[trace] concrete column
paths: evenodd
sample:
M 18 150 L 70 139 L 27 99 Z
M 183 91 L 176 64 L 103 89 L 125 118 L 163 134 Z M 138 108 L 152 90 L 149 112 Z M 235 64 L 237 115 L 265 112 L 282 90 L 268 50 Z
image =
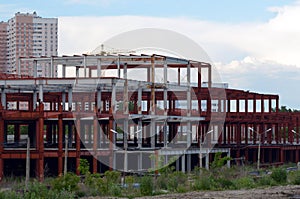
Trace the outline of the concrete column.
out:
M 86 66 L 87 68 L 87 62 L 86 64 L 87 60 L 86 55 L 84 55 L 83 58 L 84 74 L 85 79 L 87 77 L 87 73 L 86 68 L 87 70 Z
M 151 142 L 151 147 L 154 148 L 155 148 L 155 142 L 156 128 L 156 124 L 155 120 L 151 119 L 150 126 L 150 136 L 149 134 Z
M 176 171 L 179 171 L 179 166 L 180 168 L 179 162 L 180 158 L 179 157 L 176 161 Z
M 185 167 L 185 155 L 182 155 L 181 158 L 181 169 L 184 174 L 186 170 Z
M 167 80 L 168 76 L 167 69 L 167 63 L 165 60 L 164 65 L 164 86 L 165 84 L 163 97 L 164 101 L 164 116 L 167 117 L 168 113 L 167 100 L 168 100 L 167 91 L 168 87 L 167 86 Z M 165 119 L 164 125 L 163 127 L 164 143 L 164 147 L 167 147 L 167 119 Z
M 63 90 L 62 95 L 62 108 L 64 112 L 66 108 L 66 94 Z
M 101 76 L 101 59 L 99 59 L 101 58 L 97 59 L 97 77 L 100 78 Z
M 211 88 L 212 86 L 212 67 L 210 64 L 208 67 L 208 88 Z
M 118 78 L 121 78 L 120 63 L 120 55 L 118 55 L 117 66 Z
M 37 61 L 36 60 L 32 61 L 34 62 L 33 65 L 33 77 L 36 78 L 37 76 Z
M 191 171 L 191 154 L 187 154 L 187 172 L 190 173 Z
M 72 87 L 69 87 L 68 90 L 68 111 L 72 111 L 72 105 L 73 101 L 72 100 Z
M 138 171 L 141 171 L 143 167 L 142 162 L 143 155 L 141 151 L 138 155 Z
M 54 77 L 54 67 L 53 62 L 54 64 L 54 60 L 53 56 L 51 56 L 50 65 L 50 69 L 49 73 L 50 71 L 50 76 L 51 78 Z
M 43 102 L 43 85 L 41 84 L 39 84 L 39 98 L 40 102 Z
M 187 89 L 187 117 L 191 117 L 191 89 L 190 84 L 191 80 L 190 73 L 191 69 L 191 65 L 192 64 L 188 63 L 187 68 L 187 84 L 188 88 Z M 190 147 L 192 143 L 192 127 L 191 122 L 192 121 L 188 120 L 187 125 L 187 147 Z
M 229 157 L 231 157 L 230 148 L 227 154 L 227 157 L 231 158 Z M 227 163 L 227 167 L 230 168 L 231 164 L 230 165 L 230 160 L 228 160 Z
M 209 150 L 205 157 L 205 167 L 208 171 L 209 170 Z
M 1 88 L 1 100 L 2 106 L 4 110 L 7 108 L 6 103 L 7 105 L 6 98 L 6 93 L 4 88 Z
M 18 68 L 17 73 L 19 77 L 21 74 L 21 60 L 19 56 L 18 61 Z
M 81 150 L 80 143 L 80 134 L 79 130 L 81 129 L 81 124 L 80 117 L 77 117 L 75 123 L 76 121 L 76 138 L 75 142 L 76 148 L 76 174 L 79 175 L 80 173 L 78 169 L 80 164 L 80 148 Z
M 63 157 L 62 159 L 63 151 L 62 153 L 63 149 L 63 124 L 62 117 L 63 116 L 59 115 L 58 120 L 58 174 L 59 176 L 62 175 L 63 171 Z
M 139 118 L 138 123 L 138 147 L 141 148 L 142 148 L 142 137 L 143 133 L 142 122 L 142 118 Z M 140 84 L 139 83 L 138 92 L 138 100 L 137 104 L 138 108 L 138 114 L 142 114 L 142 107 L 141 109 L 142 103 L 142 88 Z
M 66 76 L 66 65 L 64 63 L 62 66 L 62 77 L 65 78 Z
M 100 114 L 101 112 L 102 106 L 102 102 L 101 99 L 102 101 L 101 96 L 101 90 L 99 87 L 97 90 L 97 109 Z

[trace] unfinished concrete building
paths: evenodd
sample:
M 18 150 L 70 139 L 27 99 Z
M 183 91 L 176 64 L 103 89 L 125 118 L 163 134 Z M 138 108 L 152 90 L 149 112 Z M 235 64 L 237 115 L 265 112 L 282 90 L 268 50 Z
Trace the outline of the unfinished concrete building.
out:
M 30 62 L 34 67 L 33 76 L 11 75 L 2 75 L 0 82 L 1 89 L 0 142 L 0 177 L 14 175 L 25 175 L 26 145 L 30 143 L 30 155 L 31 175 L 43 180 L 45 175 L 59 175 L 63 173 L 65 157 L 67 157 L 67 170 L 79 173 L 78 168 L 81 158 L 87 159 L 91 166 L 91 172 L 103 172 L 109 169 L 119 169 L 127 172 L 157 169 L 160 165 L 173 164 L 177 170 L 190 171 L 196 166 L 204 166 L 208 168 L 214 153 L 220 152 L 233 158 L 233 163 L 239 164 L 241 159 L 247 163 L 276 164 L 299 161 L 299 113 L 279 113 L 279 96 L 225 88 L 213 87 L 211 65 L 207 63 L 157 55 L 82 55 L 75 56 L 28 58 L 21 58 L 19 62 Z M 43 65 L 49 68 L 45 77 L 37 77 L 37 65 Z M 62 77 L 54 77 L 54 66 L 60 66 Z M 202 87 L 203 75 L 206 75 L 207 87 Z M 181 82 L 180 73 L 186 73 L 186 81 Z M 174 70 L 176 82 L 169 82 L 171 72 L 174 79 Z M 191 77 L 196 74 L 196 78 L 192 82 Z M 260 150 L 260 160 L 257 154 Z M 71 69 L 73 76 L 69 75 Z M 159 73 L 161 78 L 156 78 Z

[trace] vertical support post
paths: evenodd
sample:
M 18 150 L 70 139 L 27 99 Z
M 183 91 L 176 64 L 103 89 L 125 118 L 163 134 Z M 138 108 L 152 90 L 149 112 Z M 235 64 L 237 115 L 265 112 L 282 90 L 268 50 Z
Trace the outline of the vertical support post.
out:
M 44 179 L 44 140 L 44 112 L 44 104 L 41 102 L 39 106 L 40 115 L 39 119 L 39 123 L 38 142 L 38 147 L 39 155 L 38 164 L 39 168 L 38 169 L 39 177 L 39 181 L 43 181 Z
M 205 159 L 205 167 L 208 171 L 209 169 L 209 154 L 210 156 L 209 152 L 209 150 L 206 154 Z
M 151 96 L 150 105 L 151 103 L 150 109 L 150 113 L 151 115 L 155 115 L 156 110 L 155 97 L 155 59 L 153 55 L 151 58 L 151 84 L 152 82 L 151 91 Z M 151 118 L 150 131 L 151 147 L 154 147 L 155 149 L 155 142 L 156 126 L 155 121 L 152 119 Z
M 184 174 L 186 170 L 185 167 L 185 155 L 186 154 L 182 155 L 181 160 L 181 169 Z
M 62 66 L 62 77 L 65 78 L 66 76 L 66 65 L 64 63 Z
M 142 148 L 142 136 L 143 132 L 141 131 L 143 131 L 142 126 L 142 118 L 139 118 L 138 121 L 138 148 Z M 142 113 L 142 90 L 141 83 L 139 83 L 138 90 L 138 100 L 137 104 L 138 108 L 138 114 L 141 115 Z
M 208 88 L 211 88 L 212 86 L 212 67 L 209 63 L 208 68 Z
M 98 166 L 97 161 L 97 152 L 99 140 L 98 136 L 99 132 L 98 134 L 98 128 L 99 124 L 98 123 L 98 119 L 96 115 L 97 110 L 96 109 L 94 110 L 95 114 L 93 121 L 93 148 L 94 152 L 93 159 L 93 173 L 97 173 L 97 164 Z
M 50 76 L 51 78 L 54 77 L 54 67 L 53 62 L 54 64 L 54 58 L 55 57 L 51 56 L 50 65 Z
M 70 86 L 68 90 L 68 111 L 72 111 L 72 102 L 73 104 L 72 97 L 72 87 Z
M 121 78 L 121 73 L 120 64 L 121 66 L 120 59 L 120 55 L 118 55 L 117 66 L 118 78 Z
M 200 117 L 201 115 L 201 91 L 202 85 L 201 81 L 202 83 L 201 76 L 201 63 L 198 67 L 198 81 L 197 79 L 198 83 L 198 88 L 197 88 L 198 90 L 197 95 L 198 107 L 198 112 Z
M 187 172 L 190 173 L 191 171 L 191 154 L 187 154 L 186 157 L 187 155 Z
M 1 100 L 2 108 L 5 110 L 7 108 L 6 103 L 6 95 L 5 88 L 1 88 Z
M 168 74 L 167 70 L 168 64 L 167 66 L 167 62 L 165 59 L 164 64 L 163 72 L 164 80 L 164 86 L 165 84 L 164 89 L 163 98 L 164 102 L 163 107 L 164 105 L 164 116 L 166 117 L 165 121 L 163 125 L 163 131 L 164 147 L 167 147 L 167 116 L 168 114 L 167 99 L 168 101 L 167 96 L 168 98 L 167 94 L 168 90 L 167 92 L 168 86 L 167 84 L 168 80 L 167 82 Z
M 191 85 L 190 87 L 191 78 L 190 73 L 191 75 L 191 65 L 192 64 L 188 63 L 187 68 L 187 117 L 190 118 L 191 116 Z M 187 122 L 187 147 L 190 147 L 192 143 L 192 129 L 191 122 L 189 119 Z
M 83 57 L 84 73 L 84 78 L 88 77 L 87 76 L 87 73 L 86 68 L 87 70 L 87 65 L 86 61 L 87 63 L 87 58 L 85 54 Z
M 0 137 L 0 144 L 1 142 L 0 147 L 0 182 L 1 182 L 3 178 L 4 168 L 4 164 L 2 156 L 2 153 L 4 149 L 4 147 L 2 143 L 4 143 L 4 135 L 5 133 L 4 120 L 1 115 L 0 117 L 0 132 L 4 132 L 3 133 Z
M 180 81 L 181 70 L 180 72 L 180 67 L 178 67 L 178 83 L 179 87 L 181 82 Z
M 28 190 L 28 186 L 30 174 L 30 139 L 28 136 L 27 140 L 27 144 L 26 157 L 26 170 L 25 185 L 25 190 Z
M 276 96 L 276 113 L 280 112 L 279 111 L 279 96 Z
M 80 117 L 75 118 L 77 119 L 76 122 L 76 139 L 75 143 L 76 147 L 76 174 L 79 175 L 80 173 L 80 171 L 78 170 L 80 163 L 80 136 L 81 122 Z
M 19 56 L 18 61 L 18 68 L 17 73 L 19 77 L 21 74 L 21 59 Z
M 39 84 L 39 98 L 40 102 L 43 102 L 43 85 L 41 84 Z
M 37 60 L 32 61 L 34 62 L 33 65 L 33 77 L 36 78 L 37 76 Z
M 58 175 L 61 176 L 63 172 L 63 162 L 62 158 L 63 150 L 63 124 L 62 115 L 59 115 L 58 120 Z
M 32 103 L 33 107 L 34 112 L 35 111 L 37 107 L 37 90 L 34 90 L 33 93 L 33 105 Z
M 231 157 L 231 153 L 229 148 L 228 150 L 227 157 L 230 158 Z M 231 165 L 230 164 L 230 160 L 228 160 L 227 162 L 227 166 L 229 169 Z
M 256 94 L 254 94 L 253 101 L 253 113 L 256 113 Z
M 62 110 L 65 111 L 66 109 L 66 94 L 63 90 L 62 95 Z
M 125 114 L 124 122 L 123 127 L 124 125 L 124 133 L 123 137 L 124 143 L 124 178 L 125 176 L 125 172 L 127 172 L 128 168 L 128 156 L 127 152 L 128 146 L 128 136 L 129 132 L 128 121 L 128 116 L 129 112 L 128 105 L 129 104 L 128 97 L 128 87 L 127 70 L 127 63 L 124 63 L 123 68 L 123 76 L 125 81 L 124 83 L 123 102 L 124 100 L 123 110 L 124 116 Z
M 98 87 L 97 92 L 97 110 L 100 114 L 101 113 L 102 105 L 101 93 L 101 89 L 102 88 Z
M 97 77 L 100 78 L 101 78 L 101 59 L 99 59 L 101 58 L 97 59 Z
M 261 113 L 262 113 L 266 112 L 264 110 L 264 96 L 262 94 L 261 99 Z
M 68 152 L 68 137 L 69 136 L 65 135 L 65 152 L 64 167 L 64 175 L 68 174 L 67 173 L 67 166 Z

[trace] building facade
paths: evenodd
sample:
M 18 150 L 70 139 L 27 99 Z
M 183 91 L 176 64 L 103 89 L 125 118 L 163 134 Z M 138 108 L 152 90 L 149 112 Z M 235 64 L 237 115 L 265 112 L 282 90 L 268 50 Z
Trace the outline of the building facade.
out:
M 58 38 L 57 34 L 58 28 L 58 18 L 43 18 L 38 16 L 36 12 L 30 13 L 21 13 L 17 12 L 14 17 L 5 22 L 0 23 L 0 62 L 1 72 L 11 74 L 26 75 L 33 76 L 33 67 L 32 63 L 24 62 L 20 62 L 19 59 L 21 57 L 40 57 L 45 56 L 49 57 L 53 56 L 57 56 L 58 42 Z M 49 72 L 49 66 L 42 64 L 37 67 L 37 72 L 38 76 L 46 76 Z M 54 70 L 54 76 L 56 75 L 56 70 Z

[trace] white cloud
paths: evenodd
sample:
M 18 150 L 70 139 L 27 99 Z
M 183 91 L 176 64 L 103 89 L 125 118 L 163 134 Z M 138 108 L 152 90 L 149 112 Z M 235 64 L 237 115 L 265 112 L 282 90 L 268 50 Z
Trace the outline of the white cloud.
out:
M 172 30 L 187 36 L 202 46 L 212 58 L 216 65 L 223 79 L 233 87 L 248 90 L 260 91 L 268 93 L 271 92 L 280 94 L 284 104 L 290 104 L 296 108 L 300 108 L 299 102 L 298 89 L 296 85 L 299 85 L 300 79 L 300 28 L 299 24 L 300 14 L 300 1 L 290 6 L 285 6 L 278 8 L 270 8 L 271 11 L 277 13 L 275 17 L 264 23 L 250 23 L 228 24 L 196 20 L 182 17 L 172 18 L 133 16 L 97 17 L 59 17 L 59 54 L 80 54 L 93 51 L 98 46 L 105 41 L 115 35 L 128 31 L 141 28 L 159 28 Z

